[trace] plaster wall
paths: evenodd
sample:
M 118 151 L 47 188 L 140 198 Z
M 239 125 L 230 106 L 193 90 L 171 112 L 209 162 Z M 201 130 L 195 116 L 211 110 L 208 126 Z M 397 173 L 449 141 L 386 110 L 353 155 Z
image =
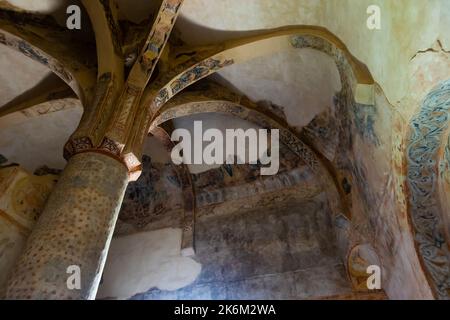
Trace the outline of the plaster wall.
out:
M 153 289 L 143 294 L 137 295 L 132 299 L 301 299 L 351 293 L 351 286 L 346 276 L 342 262 L 335 252 L 332 228 L 329 218 L 329 213 L 324 202 L 325 198 L 321 195 L 308 199 L 301 199 L 295 193 L 283 192 L 282 202 L 277 202 L 277 193 L 267 194 L 263 197 L 272 201 L 255 203 L 251 209 L 244 209 L 242 199 L 239 207 L 224 204 L 221 211 L 216 205 L 214 213 L 205 207 L 205 214 L 199 214 L 196 226 L 196 260 L 202 264 L 202 271 L 196 280 L 190 285 L 177 291 Z
M 1 152 L 10 162 L 17 163 L 30 172 L 34 172 L 38 168 L 44 165 L 57 169 L 63 169 L 66 164 L 62 150 L 70 135 L 76 129 L 82 114 L 82 109 L 78 107 L 42 115 L 38 117 L 34 117 L 22 119 L 18 122 L 3 121 L 0 128 L 0 148 Z M 7 119 L 6 116 L 3 120 Z
M 3 45 L 0 45 L 0 66 L 2 67 L 2 71 L 0 74 L 0 107 L 20 95 L 33 88 L 48 77 L 52 75 L 52 72 L 44 66 L 30 59 Z
M 354 216 L 352 220 L 357 228 L 373 246 L 381 258 L 383 278 L 383 287 L 390 299 L 431 299 L 432 295 L 429 285 L 421 267 L 416 250 L 406 207 L 404 201 L 404 185 L 405 178 L 401 162 L 396 159 L 402 159 L 404 150 L 403 145 L 404 129 L 401 116 L 389 105 L 382 92 L 378 88 L 376 92 L 375 103 L 376 112 L 373 116 L 373 136 L 377 139 L 371 142 L 361 134 L 368 131 L 359 132 L 355 131 L 353 140 L 354 182 L 356 186 L 352 196 L 353 210 Z
M 182 229 L 170 228 L 148 232 L 140 233 L 114 238 L 111 243 L 102 283 L 99 288 L 97 299 L 107 298 L 126 299 L 140 292 L 144 292 L 152 288 L 158 288 L 162 290 L 175 290 L 183 287 L 193 282 L 200 272 L 201 265 L 190 258 L 182 257 L 180 253 Z
M 127 193 L 118 221 L 119 228 L 113 239 L 102 285 L 98 298 L 169 299 L 215 299 L 219 298 L 234 299 L 257 298 L 292 299 L 343 294 L 351 291 L 342 261 L 334 247 L 334 234 L 325 197 L 314 174 L 283 146 L 281 152 L 282 158 L 280 172 L 277 176 L 261 178 L 257 169 L 247 165 L 235 165 L 211 169 L 192 176 L 197 197 L 196 206 L 196 255 L 193 260 L 181 257 L 180 249 L 181 231 L 177 217 L 172 215 L 170 204 L 182 190 L 158 184 L 151 186 L 151 193 L 135 192 L 137 197 Z M 144 162 L 143 178 L 158 166 L 158 180 L 167 181 L 171 185 L 175 178 L 170 175 L 172 166 Z M 165 199 L 162 211 L 157 213 L 143 212 L 145 197 L 159 199 L 170 188 L 169 199 Z M 137 216 L 131 220 L 123 219 L 134 211 Z M 136 181 L 144 187 L 149 185 L 146 179 Z M 133 224 L 135 228 L 125 227 L 125 223 Z M 182 218 L 183 210 L 176 212 Z
M 238 65 L 233 65 L 222 70 L 218 74 L 228 83 L 253 101 L 269 101 L 276 105 L 281 106 L 288 122 L 292 127 L 301 128 L 307 125 L 317 115 L 333 106 L 333 96 L 342 89 L 338 70 L 333 60 L 327 54 L 311 49 L 302 50 L 291 50 L 257 58 Z
M 71 2 L 67 0 L 42 0 L 38 1 L 28 0 L 7 0 L 10 4 L 18 8 L 32 12 L 37 12 L 47 14 L 52 13 L 60 8 L 68 5 Z
M 410 80 L 409 75 L 411 60 L 419 51 L 424 51 L 436 45 L 438 39 L 444 51 L 450 51 L 450 41 L 448 33 L 449 25 L 448 13 L 450 9 L 450 3 L 445 0 L 359 0 L 332 0 L 326 1 L 282 0 L 274 2 L 270 0 L 250 0 L 246 1 L 228 0 L 213 2 L 206 0 L 194 0 L 185 3 L 182 8 L 180 21 L 177 23 L 182 39 L 190 43 L 204 44 L 211 43 L 219 43 L 224 40 L 241 37 L 246 34 L 260 32 L 264 29 L 270 29 L 290 25 L 316 25 L 325 27 L 338 36 L 355 56 L 366 64 L 377 82 L 381 85 L 390 103 L 396 106 L 402 105 L 402 99 L 408 98 L 412 93 L 409 87 Z M 381 10 L 381 30 L 369 30 L 366 25 L 368 17 L 367 8 L 371 5 L 378 5 Z M 426 90 L 418 94 L 422 97 L 426 95 Z M 196 32 L 186 32 L 191 29 Z

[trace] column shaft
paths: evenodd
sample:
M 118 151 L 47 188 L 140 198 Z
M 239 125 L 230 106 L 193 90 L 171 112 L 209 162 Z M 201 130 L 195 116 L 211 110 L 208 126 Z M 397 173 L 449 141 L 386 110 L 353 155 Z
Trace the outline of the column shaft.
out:
M 111 238 L 128 181 L 128 172 L 126 167 L 118 160 L 100 153 L 92 152 L 87 152 L 74 155 L 69 161 L 47 203 L 27 243 L 25 250 L 19 260 L 8 286 L 7 293 L 7 299 L 95 299 Z M 68 278 L 75 274 L 72 265 L 80 268 L 81 289 L 70 289 L 68 285 Z

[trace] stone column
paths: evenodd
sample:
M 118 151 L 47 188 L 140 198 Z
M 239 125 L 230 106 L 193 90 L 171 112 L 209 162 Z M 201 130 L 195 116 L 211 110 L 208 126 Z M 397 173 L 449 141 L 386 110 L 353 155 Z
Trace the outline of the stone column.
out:
M 108 155 L 90 151 L 73 155 L 68 163 L 48 201 L 38 222 L 29 238 L 25 249 L 9 282 L 6 295 L 7 299 L 94 299 L 97 291 L 115 224 L 129 178 L 128 168 L 120 161 Z M 67 283 L 69 277 L 74 274 L 70 266 L 79 266 L 81 289 L 69 289 Z
M 91 299 L 95 297 L 109 245 L 127 184 L 139 177 L 142 167 L 140 162 L 143 143 L 146 137 L 153 114 L 145 96 L 152 102 L 156 99 L 151 90 L 146 91 L 154 70 L 168 40 L 183 0 L 163 0 L 154 24 L 146 37 L 130 45 L 140 52 L 126 79 L 124 79 L 125 63 L 123 42 L 119 39 L 120 28 L 117 8 L 112 1 L 98 1 L 82 0 L 83 4 L 91 20 L 95 34 L 98 63 L 98 79 L 95 87 L 85 91 L 83 116 L 78 127 L 64 147 L 64 156 L 69 162 L 53 191 L 19 261 L 7 289 L 7 299 Z M 67 285 L 68 278 L 75 269 L 69 267 L 81 268 L 81 290 L 70 290 Z

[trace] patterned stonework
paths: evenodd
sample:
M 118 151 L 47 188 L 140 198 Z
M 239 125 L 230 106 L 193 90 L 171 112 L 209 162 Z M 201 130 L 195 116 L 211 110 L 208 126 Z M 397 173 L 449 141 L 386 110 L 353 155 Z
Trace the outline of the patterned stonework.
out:
M 127 183 L 127 170 L 122 164 L 107 156 L 95 153 L 81 153 L 71 158 L 52 193 L 41 216 L 32 233 L 10 281 L 7 292 L 7 298 L 13 299 L 94 299 L 106 257 L 110 241 Z M 67 268 L 72 265 L 80 266 L 81 272 L 81 290 L 69 290 L 66 285 L 68 277 Z
M 199 63 L 192 68 L 188 70 L 181 75 L 174 81 L 170 85 L 172 91 L 172 95 L 175 95 L 188 86 L 210 74 L 215 72 L 229 65 L 233 64 L 233 60 L 228 60 L 222 61 L 212 58 L 206 60 Z
M 258 112 L 242 106 L 243 102 L 216 102 L 206 101 L 185 103 L 181 108 L 173 107 L 165 108 L 165 104 L 170 105 L 169 101 L 174 95 L 192 85 L 206 76 L 234 63 L 232 54 L 223 55 L 217 54 L 198 62 L 193 57 L 195 64 L 185 71 L 176 76 L 166 85 L 159 92 L 151 106 L 155 114 L 151 127 L 155 126 L 167 120 L 194 113 L 205 112 L 211 112 L 230 113 L 258 124 L 265 128 L 280 128 L 280 139 L 295 153 L 318 175 L 327 191 L 330 205 L 337 221 L 342 217 L 350 217 L 348 201 L 343 202 L 340 194 L 346 193 L 339 184 L 336 189 L 336 184 L 331 177 L 330 172 L 324 166 L 312 149 L 307 145 L 290 129 L 285 126 L 282 119 L 269 110 Z M 378 142 L 373 129 L 374 119 L 374 106 L 357 104 L 354 97 L 354 91 L 360 79 L 368 83 L 374 83 L 369 77 L 361 76 L 361 71 L 356 67 L 356 63 L 348 52 L 339 45 L 325 36 L 307 35 L 293 32 L 286 37 L 293 49 L 311 48 L 325 53 L 331 57 L 335 62 L 341 78 L 342 90 L 336 95 L 337 104 L 336 113 L 342 113 L 346 115 L 338 120 L 337 127 L 349 129 L 337 132 L 341 150 L 352 150 L 352 133 L 350 129 L 354 125 L 363 139 L 376 145 Z M 344 168 L 341 175 L 344 177 L 349 176 L 354 172 L 361 173 L 358 177 L 364 173 L 358 165 L 349 160 L 348 154 L 340 152 L 341 159 L 337 159 L 338 164 Z M 357 182 L 364 191 L 368 188 L 362 178 Z M 343 244 L 341 250 L 346 251 L 346 244 Z M 338 232 L 347 232 L 338 228 Z M 347 117 L 351 112 L 353 110 L 353 115 Z
M 133 84 L 136 81 L 145 87 L 153 71 L 171 32 L 182 4 L 184 0 L 164 0 L 161 5 L 160 10 L 151 30 L 138 60 L 134 67 L 131 69 L 130 79 Z
M 440 210 L 438 187 L 438 169 L 439 158 L 438 151 L 442 143 L 446 143 L 446 137 L 442 136 L 448 128 L 450 119 L 450 81 L 447 81 L 428 95 L 425 100 L 418 115 L 413 118 L 411 124 L 411 133 L 407 151 L 408 168 L 407 179 L 410 193 L 409 210 L 413 224 L 415 235 L 415 241 L 425 268 L 435 287 L 436 292 L 440 298 L 449 298 L 450 284 L 450 265 L 448 245 L 448 240 L 445 235 L 445 226 Z

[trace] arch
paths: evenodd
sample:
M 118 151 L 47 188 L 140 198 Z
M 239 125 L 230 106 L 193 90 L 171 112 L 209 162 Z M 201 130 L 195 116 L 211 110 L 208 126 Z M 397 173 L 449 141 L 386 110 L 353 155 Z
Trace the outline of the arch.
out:
M 448 299 L 450 292 L 450 274 L 449 241 L 446 229 L 445 216 L 440 203 L 438 178 L 439 174 L 439 151 L 447 143 L 449 129 L 450 115 L 450 79 L 437 87 L 427 95 L 418 114 L 413 117 L 410 124 L 410 134 L 406 151 L 407 165 L 407 185 L 409 193 L 408 210 L 409 216 L 413 230 L 416 249 L 429 282 L 437 297 Z
M 373 87 L 374 81 L 366 66 L 353 57 L 343 43 L 334 35 L 325 28 L 308 26 L 285 28 L 262 35 L 228 42 L 218 49 L 208 50 L 204 48 L 205 53 L 198 49 L 200 53 L 187 62 L 180 63 L 171 71 L 158 80 L 147 91 L 156 91 L 155 95 L 150 95 L 150 108 L 153 115 L 157 114 L 160 108 L 174 96 L 192 84 L 228 66 L 241 63 L 259 57 L 282 51 L 309 48 L 321 51 L 333 58 L 339 71 L 343 87 L 342 91 L 346 93 L 350 100 L 354 100 L 358 103 L 373 105 Z M 182 56 L 183 52 L 177 52 L 175 56 Z M 196 50 L 191 48 L 191 52 Z
M 123 59 L 121 37 L 121 31 L 118 25 L 117 17 L 118 15 L 116 6 L 110 1 L 90 1 L 82 0 L 82 3 L 88 14 L 95 34 L 97 54 L 98 72 L 98 79 L 104 74 L 111 74 L 116 86 L 121 87 L 124 81 Z
M 307 164 L 318 176 L 328 194 L 328 200 L 333 211 L 339 239 L 347 239 L 348 225 L 351 215 L 341 186 L 330 173 L 332 168 L 328 161 L 322 157 L 309 146 L 304 143 L 294 130 L 290 129 L 285 120 L 271 113 L 256 107 L 251 110 L 242 106 L 241 102 L 235 103 L 221 101 L 220 107 L 208 107 L 208 99 L 202 102 L 189 102 L 180 107 L 175 107 L 168 102 L 178 94 L 196 82 L 228 66 L 241 63 L 251 59 L 283 51 L 310 48 L 324 53 L 333 59 L 339 72 L 342 88 L 336 95 L 340 106 L 338 112 L 346 111 L 342 108 L 375 107 L 375 82 L 366 66 L 353 57 L 344 44 L 334 35 L 323 27 L 300 26 L 280 29 L 259 36 L 227 42 L 220 47 L 205 47 L 197 49 L 185 49 L 177 51 L 172 55 L 176 58 L 168 63 L 172 69 L 158 78 L 145 92 L 144 104 L 149 106 L 151 117 L 148 126 L 152 128 L 163 120 L 192 113 L 207 112 L 216 112 L 229 113 L 245 118 L 251 117 L 253 121 L 269 128 L 280 128 L 280 138 L 292 151 L 305 160 Z M 344 256 L 347 251 L 348 241 L 339 241 L 339 248 Z M 344 116 L 339 122 L 339 126 L 350 127 L 350 120 Z M 351 137 L 345 131 L 340 138 L 345 143 L 350 143 Z
M 304 144 L 295 131 L 291 129 L 281 122 L 276 120 L 275 117 L 262 112 L 256 108 L 252 108 L 250 103 L 246 106 L 233 102 L 222 100 L 206 100 L 202 101 L 189 102 L 184 104 L 172 104 L 158 115 L 154 120 L 150 128 L 150 132 L 154 131 L 157 127 L 170 120 L 186 116 L 204 113 L 219 113 L 236 116 L 242 119 L 256 124 L 264 128 L 279 129 L 281 142 L 285 144 L 292 152 L 302 159 L 305 163 L 317 176 L 327 194 L 327 199 L 336 222 L 343 218 L 347 219 L 348 214 L 345 207 L 342 202 L 338 189 L 332 176 L 313 151 L 305 144 Z M 340 248 L 341 252 L 346 252 L 348 248 Z M 342 231 L 337 228 L 338 232 Z
M 22 104 L 19 104 L 22 108 L 18 110 L 7 110 L 11 112 L 0 112 L 0 126 L 4 124 L 7 125 L 12 124 L 36 117 L 73 108 L 82 108 L 80 100 L 76 98 L 72 91 L 70 91 L 71 96 L 65 97 L 64 98 L 56 97 L 55 98 L 51 97 L 51 99 L 43 102 L 38 99 L 33 99 Z M 68 91 L 72 89 L 67 88 Z
M 65 83 L 59 82 L 54 86 L 49 88 L 38 85 L 33 88 L 31 93 L 27 93 L 25 96 L 23 95 L 17 97 L 11 101 L 0 107 L 0 118 L 7 116 L 13 116 L 13 114 L 21 113 L 29 115 L 32 114 L 43 114 L 37 110 L 40 110 L 40 105 L 48 103 L 46 102 L 54 103 L 59 100 L 61 103 L 66 100 L 75 100 L 80 101 L 72 89 L 68 87 Z

